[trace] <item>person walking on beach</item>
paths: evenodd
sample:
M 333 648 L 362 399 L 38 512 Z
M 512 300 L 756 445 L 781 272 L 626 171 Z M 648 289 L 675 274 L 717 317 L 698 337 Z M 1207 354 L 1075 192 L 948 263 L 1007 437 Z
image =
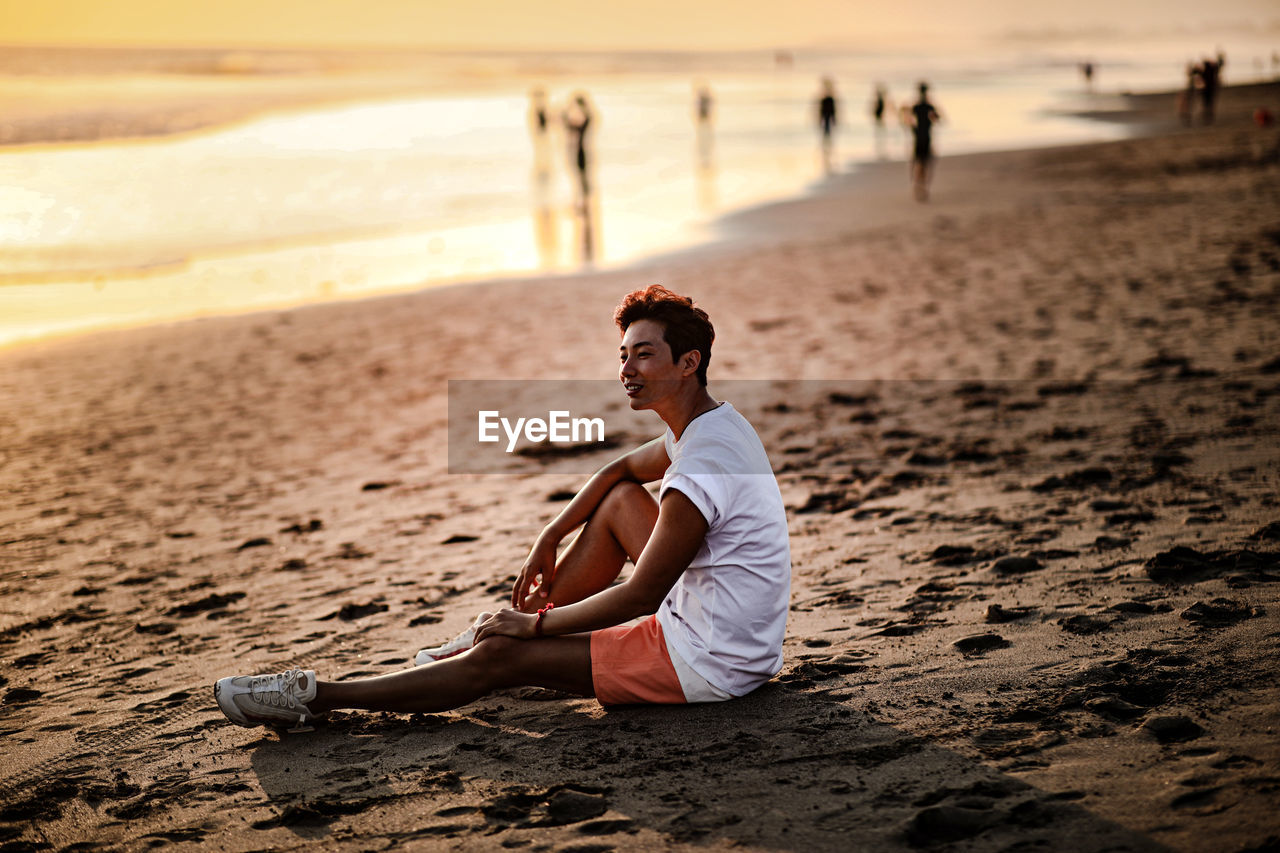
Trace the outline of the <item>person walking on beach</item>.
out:
M 568 150 L 573 169 L 577 174 L 576 222 L 581 252 L 581 261 L 585 264 L 592 263 L 596 254 L 595 200 L 592 194 L 590 151 L 590 131 L 593 119 L 593 114 L 586 95 L 578 92 L 560 118 L 567 133 Z
M 935 106 L 928 99 L 928 83 L 920 82 L 918 87 L 919 99 L 911 109 L 911 126 L 914 138 L 911 171 L 915 197 L 919 202 L 927 201 L 929 196 L 929 185 L 932 175 L 934 155 L 932 144 L 932 126 L 940 121 L 941 117 Z
M 533 163 L 531 192 L 534 239 L 539 255 L 540 266 L 544 269 L 553 269 L 559 261 L 559 231 L 552 184 L 553 161 L 551 137 L 552 131 L 549 107 L 545 90 L 539 86 L 531 89 L 528 116 L 528 122 L 533 152 Z
M 885 87 L 881 84 L 876 84 L 873 90 L 873 96 L 871 102 L 871 113 L 874 124 L 878 127 L 883 127 L 885 114 L 887 106 Z
M 549 177 L 551 166 L 549 135 L 550 127 L 546 94 L 542 87 L 531 89 L 528 119 L 530 135 L 534 153 L 534 168 L 535 178 L 539 181 L 544 181 Z
M 885 114 L 893 109 L 888 101 L 886 88 L 882 83 L 876 83 L 873 89 L 873 94 L 870 104 L 870 111 L 873 123 L 873 132 L 876 155 L 878 159 L 886 159 L 888 154 L 886 139 Z
M 1204 124 L 1212 124 L 1214 120 L 1216 101 L 1221 81 L 1221 72 L 1225 59 L 1221 52 L 1216 59 L 1204 59 L 1199 67 L 1199 73 L 1202 101 L 1202 120 Z
M 1177 99 L 1177 110 L 1179 118 L 1184 125 L 1190 126 L 1192 122 L 1192 115 L 1194 107 L 1194 100 L 1200 72 L 1200 65 L 1189 62 L 1186 68 L 1187 83 Z
M 619 380 L 633 410 L 653 410 L 666 425 L 666 433 L 602 467 L 536 539 L 511 592 L 509 608 L 480 616 L 470 629 L 446 645 L 420 652 L 412 669 L 344 682 L 319 681 L 314 670 L 294 669 L 275 674 L 230 676 L 216 681 L 213 694 L 220 709 L 234 724 L 302 728 L 332 709 L 346 708 L 407 713 L 449 711 L 504 687 L 535 686 L 594 696 L 604 704 L 717 702 L 747 694 L 780 672 L 790 589 L 790 553 L 785 509 L 766 452 L 750 424 L 729 403 L 715 401 L 706 386 L 714 330 L 707 315 L 689 299 L 656 285 L 626 295 L 613 316 L 621 334 Z M 635 568 L 624 582 L 614 583 L 628 558 Z M 579 526 L 581 531 L 557 557 L 557 545 Z M 662 481 L 656 502 L 643 484 Z
M 1080 70 L 1087 90 L 1092 91 L 1093 87 L 1093 80 L 1095 68 L 1092 61 L 1085 61 L 1080 64 Z
M 834 133 L 837 122 L 837 105 L 834 88 L 834 81 L 829 77 L 823 77 L 822 82 L 822 88 L 817 107 L 817 116 L 821 140 L 821 151 L 824 171 L 828 173 L 832 172 L 832 154 Z
M 586 199 L 590 194 L 589 167 L 589 146 L 588 135 L 593 116 L 585 94 L 580 93 L 575 95 L 569 107 L 562 115 L 562 121 L 568 136 L 570 158 L 578 175 L 581 198 Z
M 694 111 L 698 169 L 706 171 L 711 168 L 714 160 L 714 135 L 713 131 L 714 109 L 714 99 L 710 86 L 700 83 L 695 90 Z

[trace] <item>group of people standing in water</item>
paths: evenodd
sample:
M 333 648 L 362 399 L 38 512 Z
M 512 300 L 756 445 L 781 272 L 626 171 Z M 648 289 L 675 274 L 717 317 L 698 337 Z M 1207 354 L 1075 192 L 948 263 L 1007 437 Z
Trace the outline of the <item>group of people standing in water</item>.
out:
M 927 201 L 935 157 L 933 145 L 933 129 L 942 119 L 941 113 L 929 99 L 929 84 L 922 80 L 917 86 L 918 96 L 914 103 L 903 103 L 897 111 L 901 128 L 910 134 L 910 174 L 913 194 L 918 201 Z M 838 111 L 833 80 L 828 77 L 822 80 L 822 90 L 818 99 L 817 118 L 821 137 L 824 167 L 830 173 Z M 878 83 L 874 86 L 870 107 L 875 137 L 877 156 L 885 160 L 888 156 L 886 137 L 886 116 L 894 112 L 885 85 Z
M 897 111 L 902 128 L 910 133 L 910 174 L 914 196 L 920 201 L 927 201 L 934 162 L 933 129 L 942 119 L 941 113 L 929 99 L 927 82 L 918 83 L 918 96 L 914 104 L 903 103 Z M 591 200 L 593 163 L 590 142 L 594 113 L 587 94 L 580 92 L 573 95 L 559 117 L 566 139 L 568 169 L 573 178 L 578 203 L 585 208 Z M 531 92 L 529 118 L 535 153 L 535 175 L 543 182 L 551 172 L 550 141 L 553 119 L 545 91 L 539 88 Z M 839 110 L 833 78 L 823 77 L 816 112 L 823 166 L 827 174 L 834 171 L 834 150 Z M 711 159 L 714 98 L 706 83 L 695 87 L 695 117 L 700 168 L 708 168 Z M 883 84 L 876 84 L 870 106 L 878 157 L 888 157 L 885 144 L 886 116 L 894 112 Z
M 594 167 L 590 138 L 595 129 L 595 114 L 586 93 L 573 94 L 555 121 L 544 91 L 538 88 L 531 94 L 530 123 L 536 155 L 536 173 L 544 184 L 551 172 L 550 137 L 554 124 L 563 130 L 567 151 L 566 165 L 586 227 L 585 259 L 590 260 L 591 246 L 589 209 L 592 201 Z M 868 108 L 877 159 L 892 158 L 888 126 L 894 115 L 903 134 L 912 195 L 920 202 L 928 201 L 936 159 L 934 143 L 935 128 L 943 121 L 943 114 L 931 100 L 928 82 L 918 82 L 914 98 L 893 103 L 884 84 L 875 83 Z M 1197 109 L 1202 123 L 1213 123 L 1225 58 L 1221 53 L 1188 66 L 1186 87 L 1179 97 L 1179 114 L 1188 125 Z M 824 171 L 829 174 L 836 171 L 835 144 L 842 114 L 833 78 L 823 76 L 814 105 L 814 116 L 819 138 L 819 150 Z M 694 116 L 697 145 L 697 162 L 700 172 L 709 173 L 713 167 L 715 99 L 709 86 L 699 82 L 694 88 Z M 1087 88 L 1092 92 L 1095 64 L 1090 60 L 1079 65 Z

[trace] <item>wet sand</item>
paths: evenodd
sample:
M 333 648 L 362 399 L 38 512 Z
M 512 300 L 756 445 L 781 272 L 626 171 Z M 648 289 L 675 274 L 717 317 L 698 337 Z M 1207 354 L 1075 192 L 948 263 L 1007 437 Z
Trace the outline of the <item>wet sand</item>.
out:
M 7 46 L 0 58 L 0 71 L 8 84 L 0 90 L 0 145 L 27 145 L 134 139 L 188 133 L 245 121 L 267 112 L 414 95 L 433 90 L 432 80 L 413 68 L 413 54 L 328 51 L 321 52 L 132 49 L 30 48 Z
M 772 236 L 745 247 L 675 256 L 634 271 L 442 288 L 386 298 L 87 336 L 0 352 L 0 754 L 0 844 L 137 849 L 165 842 L 236 850 L 324 848 L 906 850 L 911 849 L 1248 850 L 1279 844 L 1280 712 L 1280 138 L 1249 120 L 1258 97 L 1279 113 L 1275 87 L 1224 100 L 1219 123 L 1106 145 L 941 160 L 930 205 L 909 203 L 904 166 L 891 164 L 812 199 L 750 213 L 736 224 Z M 711 381 L 758 380 L 732 400 L 755 424 L 770 452 L 788 508 L 795 573 L 784 672 L 750 697 L 712 707 L 618 708 L 539 690 L 512 691 L 442 715 L 337 714 L 311 734 L 283 735 L 225 724 L 209 691 L 217 676 L 304 664 L 331 678 L 390 671 L 502 600 L 533 536 L 583 478 L 561 471 L 506 477 L 447 473 L 445 381 L 462 378 L 610 379 L 615 365 L 611 309 L 623 292 L 653 280 L 696 296 L 718 328 Z

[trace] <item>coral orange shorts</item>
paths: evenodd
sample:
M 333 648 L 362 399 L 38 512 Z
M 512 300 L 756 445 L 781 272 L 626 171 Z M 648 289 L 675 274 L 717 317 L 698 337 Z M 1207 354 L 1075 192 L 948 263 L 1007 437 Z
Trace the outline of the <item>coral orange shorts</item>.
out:
M 668 652 L 662 629 L 655 615 L 636 625 L 617 626 L 593 632 L 590 643 L 593 685 L 596 697 L 601 704 L 612 705 L 645 703 L 660 704 L 684 704 L 686 700 L 679 679 Z

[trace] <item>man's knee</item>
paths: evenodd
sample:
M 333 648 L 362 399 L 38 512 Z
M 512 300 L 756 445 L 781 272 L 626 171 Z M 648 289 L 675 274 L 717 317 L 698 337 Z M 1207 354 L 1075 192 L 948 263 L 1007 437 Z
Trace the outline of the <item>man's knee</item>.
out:
M 601 502 L 597 510 L 606 514 L 611 514 L 622 511 L 633 511 L 637 506 L 656 505 L 653 498 L 644 486 L 636 482 L 627 480 L 619 482 L 612 487 Z
M 476 670 L 476 676 L 490 685 L 490 690 L 506 684 L 511 676 L 512 665 L 526 640 L 496 635 L 481 640 L 467 653 L 466 660 Z
M 486 638 L 474 646 L 467 655 L 469 663 L 489 673 L 500 674 L 505 666 L 509 664 L 516 650 L 524 641 L 509 636 L 495 635 Z

